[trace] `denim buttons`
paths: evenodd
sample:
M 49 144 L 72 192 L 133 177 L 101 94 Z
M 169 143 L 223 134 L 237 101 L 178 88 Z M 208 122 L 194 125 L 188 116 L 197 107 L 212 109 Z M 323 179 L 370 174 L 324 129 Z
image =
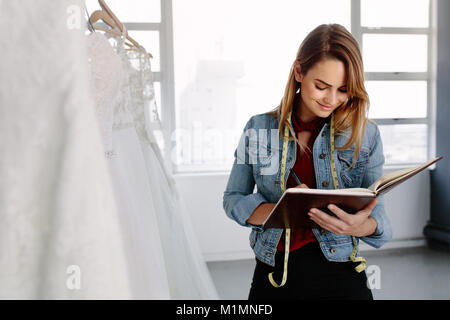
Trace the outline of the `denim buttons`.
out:
M 336 253 L 336 249 L 335 248 L 331 248 L 330 250 L 331 254 L 335 254 Z
M 328 187 L 329 186 L 329 182 L 328 181 L 324 181 L 323 183 L 322 181 L 322 186 L 324 187 Z

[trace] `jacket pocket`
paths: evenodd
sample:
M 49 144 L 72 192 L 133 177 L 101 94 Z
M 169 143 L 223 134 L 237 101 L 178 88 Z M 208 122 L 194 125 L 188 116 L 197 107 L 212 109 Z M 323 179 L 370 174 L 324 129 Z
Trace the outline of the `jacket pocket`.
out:
M 254 140 L 250 143 L 253 147 L 253 150 L 258 150 L 253 154 L 257 154 L 257 161 L 253 168 L 254 178 L 259 190 L 265 194 L 272 194 L 276 191 L 275 188 L 280 186 L 275 183 L 278 175 L 280 162 L 280 152 L 279 148 L 268 145 L 264 143 L 257 144 Z
M 278 148 L 274 148 L 266 145 L 260 144 L 258 151 L 258 162 L 257 160 L 258 168 L 258 174 L 265 176 L 270 175 L 274 175 L 278 173 L 280 151 Z
M 364 149 L 361 150 L 356 162 L 353 165 L 353 161 L 354 149 L 349 149 L 347 150 L 337 150 L 337 156 L 341 166 L 341 170 L 340 175 L 343 182 L 345 188 L 360 187 L 365 170 L 367 164 L 369 159 L 369 152 Z

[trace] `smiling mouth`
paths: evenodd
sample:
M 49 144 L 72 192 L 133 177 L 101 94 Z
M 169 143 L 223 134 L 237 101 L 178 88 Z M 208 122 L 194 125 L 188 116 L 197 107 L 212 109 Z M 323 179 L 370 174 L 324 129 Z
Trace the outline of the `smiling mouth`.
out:
M 318 105 L 325 109 L 330 110 L 328 109 L 332 109 L 332 106 L 329 106 L 323 105 L 318 102 L 316 103 L 320 104 Z

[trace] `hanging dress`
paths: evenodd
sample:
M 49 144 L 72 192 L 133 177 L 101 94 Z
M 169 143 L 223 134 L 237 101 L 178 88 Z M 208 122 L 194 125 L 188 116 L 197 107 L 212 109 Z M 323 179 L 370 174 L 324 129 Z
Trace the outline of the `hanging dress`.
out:
M 130 299 L 131 293 L 120 221 L 107 161 L 104 155 L 102 139 L 90 94 L 86 39 L 83 28 L 72 25 L 69 14 L 84 6 L 81 0 L 46 0 L 34 1 L 16 0 L 12 1 L 0 1 L 0 45 L 2 52 L 0 65 L 0 299 Z
M 91 86 L 100 128 L 103 137 L 105 156 L 108 161 L 121 223 L 121 236 L 124 240 L 124 245 L 128 271 L 133 299 L 170 299 L 168 282 L 157 219 L 155 214 L 156 210 L 151 188 L 146 175 L 146 165 L 132 117 L 126 107 L 130 97 L 130 85 L 127 72 L 122 64 L 121 58 L 116 54 L 106 37 L 102 34 L 96 32 L 88 35 L 88 48 L 91 70 Z
M 124 43 L 125 27 L 122 37 L 113 37 L 116 41 L 116 49 L 124 67 L 121 97 L 116 104 L 114 114 L 113 132 L 118 132 L 133 125 L 137 135 L 142 158 L 145 168 L 139 170 L 142 179 L 148 183 L 150 190 L 148 196 L 152 199 L 153 207 L 141 208 L 145 214 L 156 216 L 158 230 L 164 258 L 164 263 L 168 281 L 171 299 L 219 299 L 215 287 L 198 243 L 198 240 L 193 230 L 191 217 L 179 193 L 175 182 L 164 162 L 162 154 L 153 132 L 156 121 L 149 116 L 152 110 L 148 106 L 154 105 L 154 98 L 150 64 L 147 52 L 142 47 L 134 51 L 125 49 Z M 121 154 L 115 147 L 115 139 L 113 135 L 113 144 L 112 159 Z M 137 158 L 138 154 L 134 154 L 133 160 Z

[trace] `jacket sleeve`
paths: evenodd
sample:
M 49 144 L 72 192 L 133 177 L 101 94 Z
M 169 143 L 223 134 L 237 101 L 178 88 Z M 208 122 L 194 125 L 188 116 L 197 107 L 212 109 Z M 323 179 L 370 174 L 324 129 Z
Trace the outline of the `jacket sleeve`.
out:
M 385 243 L 392 239 L 392 233 L 391 224 L 385 210 L 384 201 L 384 197 L 379 195 L 377 204 L 372 211 L 371 216 L 377 221 L 377 227 L 375 232 L 369 236 L 359 238 L 366 243 L 376 248 L 380 247 Z M 363 188 L 367 188 L 378 179 L 382 176 L 383 170 L 384 159 L 382 143 L 380 133 L 378 127 L 375 125 L 376 132 L 372 148 L 369 157 L 369 161 L 363 178 L 362 185 Z
M 249 154 L 249 145 L 248 138 L 252 130 L 252 117 L 247 123 L 240 138 L 238 146 L 234 154 L 234 161 L 223 198 L 223 207 L 228 217 L 234 220 L 240 225 L 260 229 L 261 227 L 252 225 L 246 222 L 246 221 L 260 204 L 268 202 L 262 194 L 258 192 L 254 193 L 255 182 L 253 174 L 253 159 Z

